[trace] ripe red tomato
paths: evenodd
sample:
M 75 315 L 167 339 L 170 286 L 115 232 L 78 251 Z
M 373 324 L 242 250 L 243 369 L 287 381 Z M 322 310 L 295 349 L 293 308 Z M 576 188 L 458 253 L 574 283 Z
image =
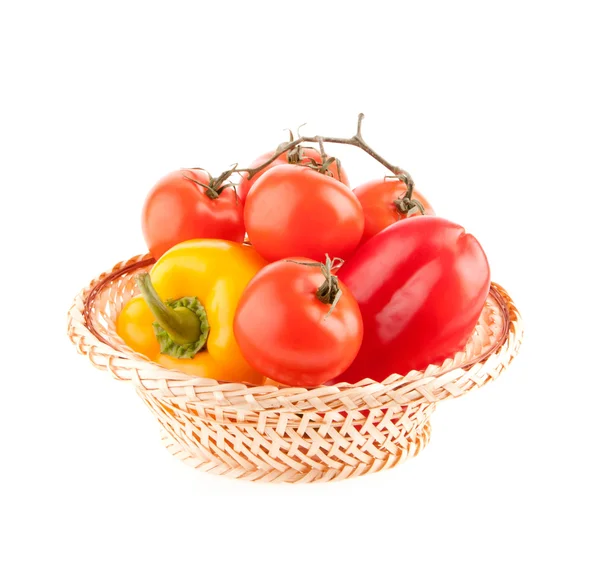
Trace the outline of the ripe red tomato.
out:
M 407 189 L 405 182 L 394 178 L 385 178 L 373 180 L 355 188 L 354 192 L 361 204 L 365 217 L 365 227 L 361 244 L 365 242 L 388 226 L 408 217 L 421 216 L 419 210 L 414 214 L 402 213 L 397 206 L 406 193 Z M 436 215 L 432 207 L 422 194 L 413 189 L 412 198 L 420 202 L 424 206 L 425 215 Z
M 357 382 L 367 377 L 380 382 L 393 373 L 404 375 L 413 370 L 423 370 L 430 364 L 436 364 L 463 348 L 474 328 L 483 308 L 490 287 L 490 271 L 485 253 L 476 239 L 459 225 L 438 217 L 425 216 L 414 220 L 404 220 L 388 227 L 359 248 L 340 270 L 339 277 L 349 288 L 359 304 L 364 324 L 364 339 L 356 360 L 335 382 Z
M 360 346 L 363 333 L 362 321 L 358 305 L 349 290 L 334 276 L 330 277 L 342 292 L 338 302 L 332 307 L 330 303 L 323 303 L 316 295 L 326 279 L 320 268 L 283 260 L 266 265 L 248 284 L 238 304 L 234 320 L 234 335 L 243 355 L 250 365 L 260 373 L 280 383 L 292 386 L 317 386 L 343 372 L 353 360 Z M 294 258 L 294 261 L 312 262 L 303 258 Z
M 227 188 L 214 198 L 198 183 L 209 184 L 210 178 L 206 171 L 194 169 L 182 169 L 171 173 L 162 178 L 152 189 L 145 200 L 142 216 L 142 225 L 143 233 L 148 249 L 156 260 L 165 252 L 178 243 L 191 239 L 202 238 L 221 239 L 239 242 L 244 240 L 245 230 L 243 219 L 243 207 L 233 189 Z
M 237 187 L 238 195 L 244 203 L 248 193 L 253 184 L 268 170 L 275 166 L 290 163 L 288 160 L 289 151 L 281 155 L 264 169 L 258 172 L 249 180 L 248 175 L 245 171 L 242 175 L 242 179 Z M 319 151 L 314 148 L 301 146 L 299 164 L 306 164 L 311 163 L 311 158 L 318 164 L 322 164 L 323 160 Z M 344 168 L 333 163 L 329 168 L 334 178 L 349 186 L 349 181 Z M 253 168 L 257 167 L 265 162 L 275 154 L 273 150 L 262 155 L 254 161 L 249 167 Z
M 331 177 L 302 166 L 284 164 L 273 167 L 258 180 L 247 197 L 244 212 L 246 228 L 250 241 L 261 256 L 270 262 L 296 255 L 324 262 L 326 254 L 342 258 L 349 256 L 357 246 L 363 234 L 364 222 L 363 211 L 357 198 L 345 185 Z

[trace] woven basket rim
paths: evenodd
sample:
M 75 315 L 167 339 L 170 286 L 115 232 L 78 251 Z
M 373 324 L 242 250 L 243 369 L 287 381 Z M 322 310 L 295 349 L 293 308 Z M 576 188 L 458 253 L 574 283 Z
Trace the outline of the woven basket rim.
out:
M 402 385 L 428 378 L 447 378 L 448 374 L 455 371 L 466 372 L 474 366 L 485 361 L 506 346 L 510 333 L 511 323 L 511 312 L 517 315 L 517 324 L 521 318 L 505 290 L 499 284 L 491 282 L 490 295 L 496 302 L 502 318 L 502 332 L 493 345 L 484 353 L 474 357 L 467 362 L 455 364 L 445 370 L 438 365 L 433 365 L 421 371 L 413 371 L 405 375 L 392 374 L 380 383 L 368 378 L 355 383 L 341 382 L 336 384 L 305 388 L 301 387 L 283 387 L 258 385 L 238 382 L 217 381 L 213 379 L 194 377 L 179 371 L 168 369 L 129 349 L 117 348 L 103 337 L 96 329 L 92 320 L 92 314 L 96 298 L 105 287 L 117 279 L 138 269 L 151 266 L 155 261 L 149 254 L 143 254 L 117 264 L 110 272 L 104 273 L 92 281 L 77 297 L 69 313 L 69 326 L 76 320 L 75 315 L 79 312 L 82 317 L 83 327 L 98 344 L 119 355 L 121 359 L 134 363 L 138 376 L 140 371 L 160 373 L 160 378 L 167 381 L 174 387 L 195 386 L 198 392 L 198 386 L 205 387 L 207 392 L 221 391 L 259 394 L 262 400 L 270 396 L 277 397 L 283 390 L 289 397 L 290 391 L 306 394 L 314 392 L 317 398 L 321 389 L 330 392 L 340 389 L 346 393 L 353 388 L 360 392 L 368 387 L 370 392 L 376 390 L 392 390 Z M 170 388 L 166 395 L 172 395 Z M 88 353 L 80 349 L 84 354 Z M 106 368 L 111 369 L 109 364 Z

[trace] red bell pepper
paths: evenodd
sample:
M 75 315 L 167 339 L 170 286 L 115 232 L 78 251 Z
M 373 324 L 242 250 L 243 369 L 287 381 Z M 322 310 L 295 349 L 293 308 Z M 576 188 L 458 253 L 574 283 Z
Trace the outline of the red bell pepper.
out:
M 432 364 L 439 363 L 464 347 L 480 316 L 490 287 L 490 272 L 486 255 L 477 240 L 460 226 L 440 217 L 425 216 L 397 222 L 370 239 L 340 269 L 337 276 L 350 290 L 359 304 L 364 324 L 363 341 L 357 357 L 350 367 L 333 381 L 357 382 L 364 378 L 381 381 L 392 373 L 405 374 L 414 369 L 421 370 Z

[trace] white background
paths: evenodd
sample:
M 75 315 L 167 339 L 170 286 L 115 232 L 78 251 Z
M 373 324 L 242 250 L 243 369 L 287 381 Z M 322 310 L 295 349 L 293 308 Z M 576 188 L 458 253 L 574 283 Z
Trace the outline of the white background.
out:
M 595 2 L 305 2 L 5 2 L 0 9 L 0 151 L 1 313 L 0 410 L 3 458 L 0 464 L 0 559 L 402 559 L 598 559 L 598 477 L 599 313 L 597 291 L 600 129 L 599 38 Z M 521 356 L 497 382 L 456 402 L 442 404 L 433 418 L 433 440 L 420 456 L 391 471 L 328 485 L 272 486 L 239 482 L 195 472 L 170 456 L 158 441 L 158 426 L 131 388 L 96 370 L 73 349 L 65 335 L 66 313 L 75 294 L 91 279 L 120 260 L 145 251 L 138 218 L 146 191 L 165 173 L 183 166 L 203 166 L 217 173 L 236 161 L 243 165 L 286 138 L 283 129 L 307 122 L 307 134 L 352 135 L 358 111 L 365 112 L 364 135 L 386 157 L 409 170 L 438 213 L 462 224 L 479 238 L 489 257 L 494 279 L 510 291 L 524 315 L 527 331 Z M 352 147 L 331 151 L 342 158 L 354 185 L 382 173 L 382 168 Z

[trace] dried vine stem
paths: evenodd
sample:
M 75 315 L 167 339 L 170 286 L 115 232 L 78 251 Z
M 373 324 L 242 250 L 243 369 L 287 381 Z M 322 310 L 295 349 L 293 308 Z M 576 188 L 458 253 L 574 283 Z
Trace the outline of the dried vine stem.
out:
M 268 166 L 282 154 L 294 148 L 304 142 L 311 143 L 318 143 L 322 150 L 323 143 L 330 143 L 351 145 L 360 148 L 392 172 L 393 176 L 403 181 L 407 187 L 407 191 L 404 198 L 410 200 L 412 196 L 414 188 L 414 182 L 410 174 L 401 168 L 392 164 L 373 150 L 364 140 L 362 133 L 362 122 L 365 114 L 361 113 L 358 116 L 358 121 L 355 135 L 349 138 L 330 137 L 318 135 L 319 136 L 301 136 L 296 139 L 280 145 L 277 150 L 270 158 L 260 165 L 254 168 L 235 169 L 236 172 L 246 172 L 250 179 L 257 173 Z

